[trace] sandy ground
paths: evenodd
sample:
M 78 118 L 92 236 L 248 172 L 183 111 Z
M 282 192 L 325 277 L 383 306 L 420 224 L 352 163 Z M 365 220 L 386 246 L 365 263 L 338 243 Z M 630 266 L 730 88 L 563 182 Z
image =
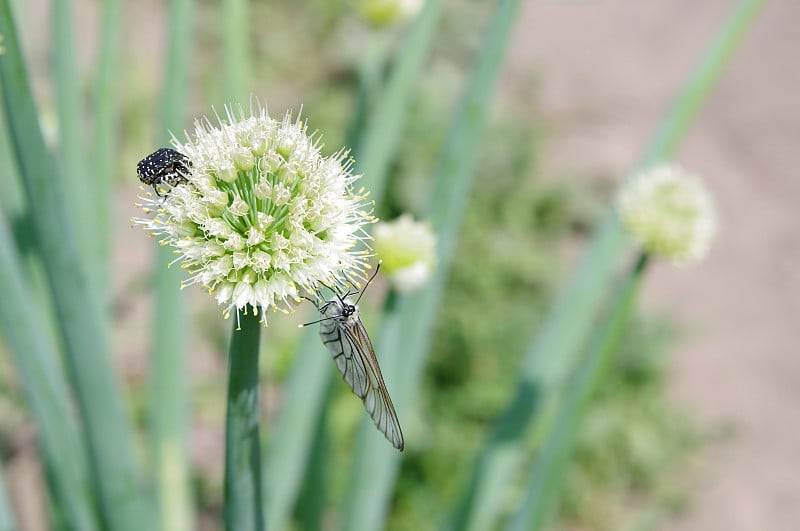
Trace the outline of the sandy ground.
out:
M 708 179 L 719 201 L 721 233 L 710 259 L 698 266 L 679 268 L 658 265 L 646 281 L 645 302 L 654 310 L 666 313 L 684 325 L 689 337 L 675 350 L 672 366 L 674 396 L 693 410 L 707 425 L 733 424 L 737 434 L 732 440 L 709 447 L 702 456 L 703 464 L 688 512 L 666 526 L 669 531 L 721 530 L 800 530 L 800 476 L 795 465 L 800 455 L 800 355 L 798 325 L 800 310 L 800 186 L 798 175 L 800 128 L 800 66 L 795 53 L 800 47 L 800 2 L 776 0 L 768 3 L 677 156 L 677 161 Z M 623 174 L 634 162 L 644 141 L 721 22 L 737 2 L 677 0 L 650 2 L 627 0 L 576 0 L 563 2 L 531 0 L 523 8 L 511 61 L 512 71 L 532 71 L 540 78 L 544 108 L 557 127 L 543 156 L 547 169 L 558 174 Z

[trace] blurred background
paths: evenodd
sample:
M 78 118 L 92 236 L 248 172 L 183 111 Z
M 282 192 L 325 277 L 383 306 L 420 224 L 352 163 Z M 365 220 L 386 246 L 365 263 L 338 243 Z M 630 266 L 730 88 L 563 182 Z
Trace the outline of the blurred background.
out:
M 800 181 L 797 176 L 800 129 L 800 66 L 793 51 L 800 49 L 800 3 L 774 0 L 764 7 L 675 158 L 707 179 L 720 207 L 720 234 L 707 261 L 688 267 L 654 265 L 612 371 L 586 412 L 553 529 L 783 530 L 800 529 L 800 477 L 793 470 L 800 453 L 800 363 L 797 322 L 800 317 Z M 410 415 L 402 419 L 408 442 L 387 524 L 393 530 L 437 528 L 444 506 L 453 505 L 487 429 L 512 396 L 515 371 L 532 336 L 605 211 L 617 181 L 636 163 L 649 135 L 733 7 L 730 1 L 523 0 L 482 145 L 475 184 L 437 322 L 430 358 Z M 118 72 L 118 140 L 113 165 L 113 223 L 110 277 L 114 359 L 140 434 L 146 430 L 148 361 L 153 323 L 153 271 L 156 246 L 142 231 L 129 228 L 138 189 L 136 161 L 163 145 L 160 112 L 168 35 L 167 11 L 163 2 L 124 2 Z M 250 2 L 246 28 L 250 60 L 244 104 L 251 93 L 267 104 L 273 117 L 300 106 L 311 130 L 321 131 L 328 153 L 347 143 L 358 71 L 366 49 L 382 41 L 395 48 L 406 28 L 371 29 L 344 0 Z M 405 212 L 423 216 L 429 176 L 492 7 L 483 1 L 445 1 L 441 22 L 408 111 L 408 123 L 390 172 L 388 196 L 378 210 L 386 220 Z M 198 529 L 218 529 L 222 498 L 225 356 L 228 326 L 211 297 L 193 288 L 183 292 L 191 301 L 187 324 L 191 417 L 188 444 Z M 48 529 L 43 475 L 14 369 L 0 347 L 0 444 L 8 489 L 23 530 Z M 196 1 L 191 20 L 190 74 L 183 128 L 225 103 L 219 2 Z M 49 1 L 17 2 L 17 21 L 47 140 L 58 143 Z M 337 524 L 337 501 L 343 497 L 356 425 L 365 414 L 330 364 L 333 385 L 328 413 L 328 529 Z M 295 351 L 311 312 L 305 307 L 297 315 L 277 315 L 269 324 L 262 364 L 264 435 L 269 441 Z M 78 77 L 87 96 L 98 50 L 101 19 L 96 1 L 73 1 Z M 13 219 L 15 185 L 3 181 L 5 215 Z M 376 308 L 387 288 L 380 278 L 363 305 Z M 378 321 L 365 311 L 366 327 L 374 330 Z M 0 156 L 11 159 L 5 139 Z

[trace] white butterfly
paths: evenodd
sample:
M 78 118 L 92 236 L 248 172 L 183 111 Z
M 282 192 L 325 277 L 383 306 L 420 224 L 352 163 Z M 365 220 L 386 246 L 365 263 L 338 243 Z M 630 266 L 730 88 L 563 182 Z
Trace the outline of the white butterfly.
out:
M 346 300 L 357 293 L 348 292 L 343 296 L 337 295 L 320 306 L 313 301 L 324 318 L 309 324 L 320 323 L 320 335 L 323 343 L 331 353 L 344 379 L 356 395 L 362 399 L 368 412 L 378 428 L 395 447 L 401 451 L 404 447 L 404 439 L 396 413 L 382 376 L 372 344 L 360 319 L 357 304 L 363 294 L 363 290 L 353 305 Z M 363 289 L 372 281 L 373 275 Z

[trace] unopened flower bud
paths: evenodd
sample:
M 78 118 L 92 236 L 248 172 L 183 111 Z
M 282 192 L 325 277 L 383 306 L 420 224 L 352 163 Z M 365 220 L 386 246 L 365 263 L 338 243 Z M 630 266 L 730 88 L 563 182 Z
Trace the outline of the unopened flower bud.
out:
M 397 291 L 404 293 L 412 292 L 423 286 L 429 279 L 435 266 L 436 258 L 436 238 L 428 224 L 415 221 L 410 215 L 405 214 L 390 222 L 384 222 L 377 224 L 374 230 L 374 248 L 377 255 L 381 258 L 383 271 L 390 280 Z

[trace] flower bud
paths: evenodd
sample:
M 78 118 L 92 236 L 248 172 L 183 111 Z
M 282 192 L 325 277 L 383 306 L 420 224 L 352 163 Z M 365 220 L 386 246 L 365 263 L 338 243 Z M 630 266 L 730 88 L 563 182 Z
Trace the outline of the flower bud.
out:
M 367 22 L 376 27 L 383 27 L 403 24 L 417 14 L 423 6 L 423 0 L 362 0 L 359 6 L 359 10 L 360 14 Z
M 405 214 L 391 222 L 384 222 L 377 224 L 374 230 L 374 248 L 376 253 L 382 260 L 382 269 L 389 279 L 396 290 L 402 293 L 412 292 L 423 286 L 431 276 L 436 262 L 436 238 L 428 224 L 415 221 L 410 215 Z

